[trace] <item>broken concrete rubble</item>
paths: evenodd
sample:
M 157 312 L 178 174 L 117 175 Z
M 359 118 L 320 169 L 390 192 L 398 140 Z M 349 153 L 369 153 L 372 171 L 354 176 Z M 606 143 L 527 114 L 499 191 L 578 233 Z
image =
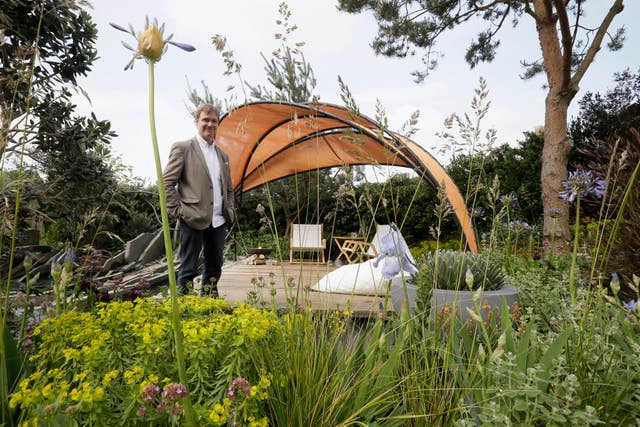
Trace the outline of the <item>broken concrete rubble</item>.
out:
M 152 233 L 143 233 L 126 243 L 124 250 L 105 260 L 103 264 L 95 268 L 96 273 L 91 279 L 93 283 L 100 283 L 100 290 L 112 291 L 116 288 L 123 290 L 136 286 L 143 277 L 150 286 L 157 286 L 168 282 L 168 277 L 162 229 Z M 52 286 L 51 267 L 54 259 L 62 259 L 65 255 L 65 249 L 56 252 L 50 246 L 34 245 L 16 247 L 13 264 L 10 295 L 15 295 L 26 292 L 27 277 L 24 262 L 30 259 L 29 279 L 33 281 L 31 288 L 34 293 L 39 294 L 49 292 Z M 3 276 L 8 273 L 8 253 L 3 253 L 0 268 Z M 77 267 L 81 267 L 76 259 L 74 263 Z

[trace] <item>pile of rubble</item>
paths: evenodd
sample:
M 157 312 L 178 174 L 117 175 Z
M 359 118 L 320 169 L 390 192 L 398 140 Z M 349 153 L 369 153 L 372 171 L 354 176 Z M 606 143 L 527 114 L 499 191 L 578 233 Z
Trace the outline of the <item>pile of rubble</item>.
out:
M 124 250 L 106 260 L 95 268 L 95 274 L 91 278 L 94 283 L 100 283 L 100 288 L 108 291 L 117 288 L 121 291 L 125 291 L 138 285 L 142 279 L 151 287 L 168 283 L 168 277 L 162 228 L 154 232 L 141 234 L 132 240 L 126 243 Z M 64 263 L 69 258 L 78 268 L 80 264 L 73 253 L 66 249 L 55 251 L 50 246 L 36 245 L 17 246 L 14 254 L 10 292 L 10 297 L 25 293 L 28 281 L 30 281 L 31 294 L 43 294 L 52 290 L 53 280 L 51 276 L 52 263 Z M 2 255 L 0 262 L 0 273 L 4 278 L 8 274 L 9 254 L 6 250 Z M 31 263 L 28 276 L 25 263 Z

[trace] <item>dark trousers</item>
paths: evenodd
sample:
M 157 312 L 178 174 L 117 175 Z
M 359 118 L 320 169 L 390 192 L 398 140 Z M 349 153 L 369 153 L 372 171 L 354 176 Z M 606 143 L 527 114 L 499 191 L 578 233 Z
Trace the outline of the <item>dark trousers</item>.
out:
M 203 295 L 210 294 L 217 294 L 217 282 L 221 275 L 221 270 L 224 260 L 225 225 L 215 228 L 211 225 L 207 228 L 203 230 L 194 229 L 188 226 L 184 221 L 180 220 L 180 268 L 178 274 L 178 284 L 181 288 L 184 294 L 187 292 L 187 283 L 192 282 L 195 277 L 199 274 L 199 260 L 201 251 L 203 251 L 204 257 L 204 266 L 202 274 L 202 291 Z

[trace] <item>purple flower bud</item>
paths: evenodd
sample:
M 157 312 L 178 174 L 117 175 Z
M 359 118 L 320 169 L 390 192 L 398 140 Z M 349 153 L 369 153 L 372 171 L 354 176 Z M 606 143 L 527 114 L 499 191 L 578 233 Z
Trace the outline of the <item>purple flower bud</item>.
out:
M 249 396 L 250 392 L 250 386 L 249 382 L 246 378 L 242 377 L 236 377 L 232 382 L 229 388 L 228 395 L 231 399 L 236 396 L 236 391 L 242 392 L 245 396 Z
M 132 26 L 129 24 L 129 30 L 115 23 L 109 23 L 112 27 L 120 31 L 126 32 L 134 36 L 137 41 L 137 48 L 134 48 L 126 43 L 122 43 L 124 47 L 135 52 L 134 56 L 126 65 L 124 69 L 127 70 L 133 68 L 135 60 L 139 58 L 145 58 L 150 61 L 155 62 L 159 61 L 167 49 L 167 45 L 171 44 L 179 48 L 188 52 L 194 51 L 195 47 L 185 43 L 176 42 L 171 40 L 173 34 L 163 40 L 164 28 L 164 22 L 159 26 L 156 18 L 150 26 L 148 17 L 145 17 L 145 23 L 144 32 L 136 34 Z
M 167 410 L 167 412 L 171 415 L 177 415 L 181 414 L 183 410 L 183 406 L 179 404 L 177 404 L 170 406 Z
M 160 393 L 161 391 L 160 387 L 155 384 L 148 384 L 142 389 L 141 393 L 143 400 L 144 400 L 149 403 L 153 402 Z
M 187 393 L 186 387 L 180 383 L 172 382 L 174 383 L 167 384 L 162 392 L 163 403 L 170 404 L 176 402 Z

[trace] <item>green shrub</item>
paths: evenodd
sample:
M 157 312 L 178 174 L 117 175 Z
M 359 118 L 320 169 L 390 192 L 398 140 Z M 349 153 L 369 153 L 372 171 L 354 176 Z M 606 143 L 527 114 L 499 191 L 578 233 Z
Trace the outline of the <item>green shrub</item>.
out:
M 182 410 L 173 399 L 170 407 L 161 391 L 185 385 L 190 391 L 200 426 L 226 424 L 227 416 L 235 411 L 237 422 L 247 426 L 251 420 L 262 422 L 265 413 L 262 402 L 267 398 L 271 373 L 251 367 L 250 353 L 253 348 L 263 348 L 273 334 L 282 335 L 282 325 L 275 313 L 256 309 L 242 304 L 231 307 L 224 300 L 187 296 L 179 300 L 184 338 L 184 349 L 187 360 L 187 384 L 177 384 L 178 373 L 174 357 L 175 349 L 171 337 L 173 332 L 168 314 L 171 309 L 171 300 L 138 299 L 134 302 L 116 302 L 100 305 L 94 313 L 67 312 L 45 320 L 32 331 L 29 362 L 33 372 L 22 379 L 16 391 L 10 395 L 9 406 L 21 410 L 21 420 L 30 425 L 104 425 L 107 418 L 112 425 L 182 425 Z M 233 398 L 228 394 L 239 381 L 247 387 L 255 385 L 252 394 L 239 393 Z
M 417 247 L 412 247 L 411 250 L 412 254 L 416 259 L 425 256 L 429 253 L 440 249 L 461 250 L 461 242 L 460 238 L 455 240 L 442 241 L 430 240 L 421 241 Z

